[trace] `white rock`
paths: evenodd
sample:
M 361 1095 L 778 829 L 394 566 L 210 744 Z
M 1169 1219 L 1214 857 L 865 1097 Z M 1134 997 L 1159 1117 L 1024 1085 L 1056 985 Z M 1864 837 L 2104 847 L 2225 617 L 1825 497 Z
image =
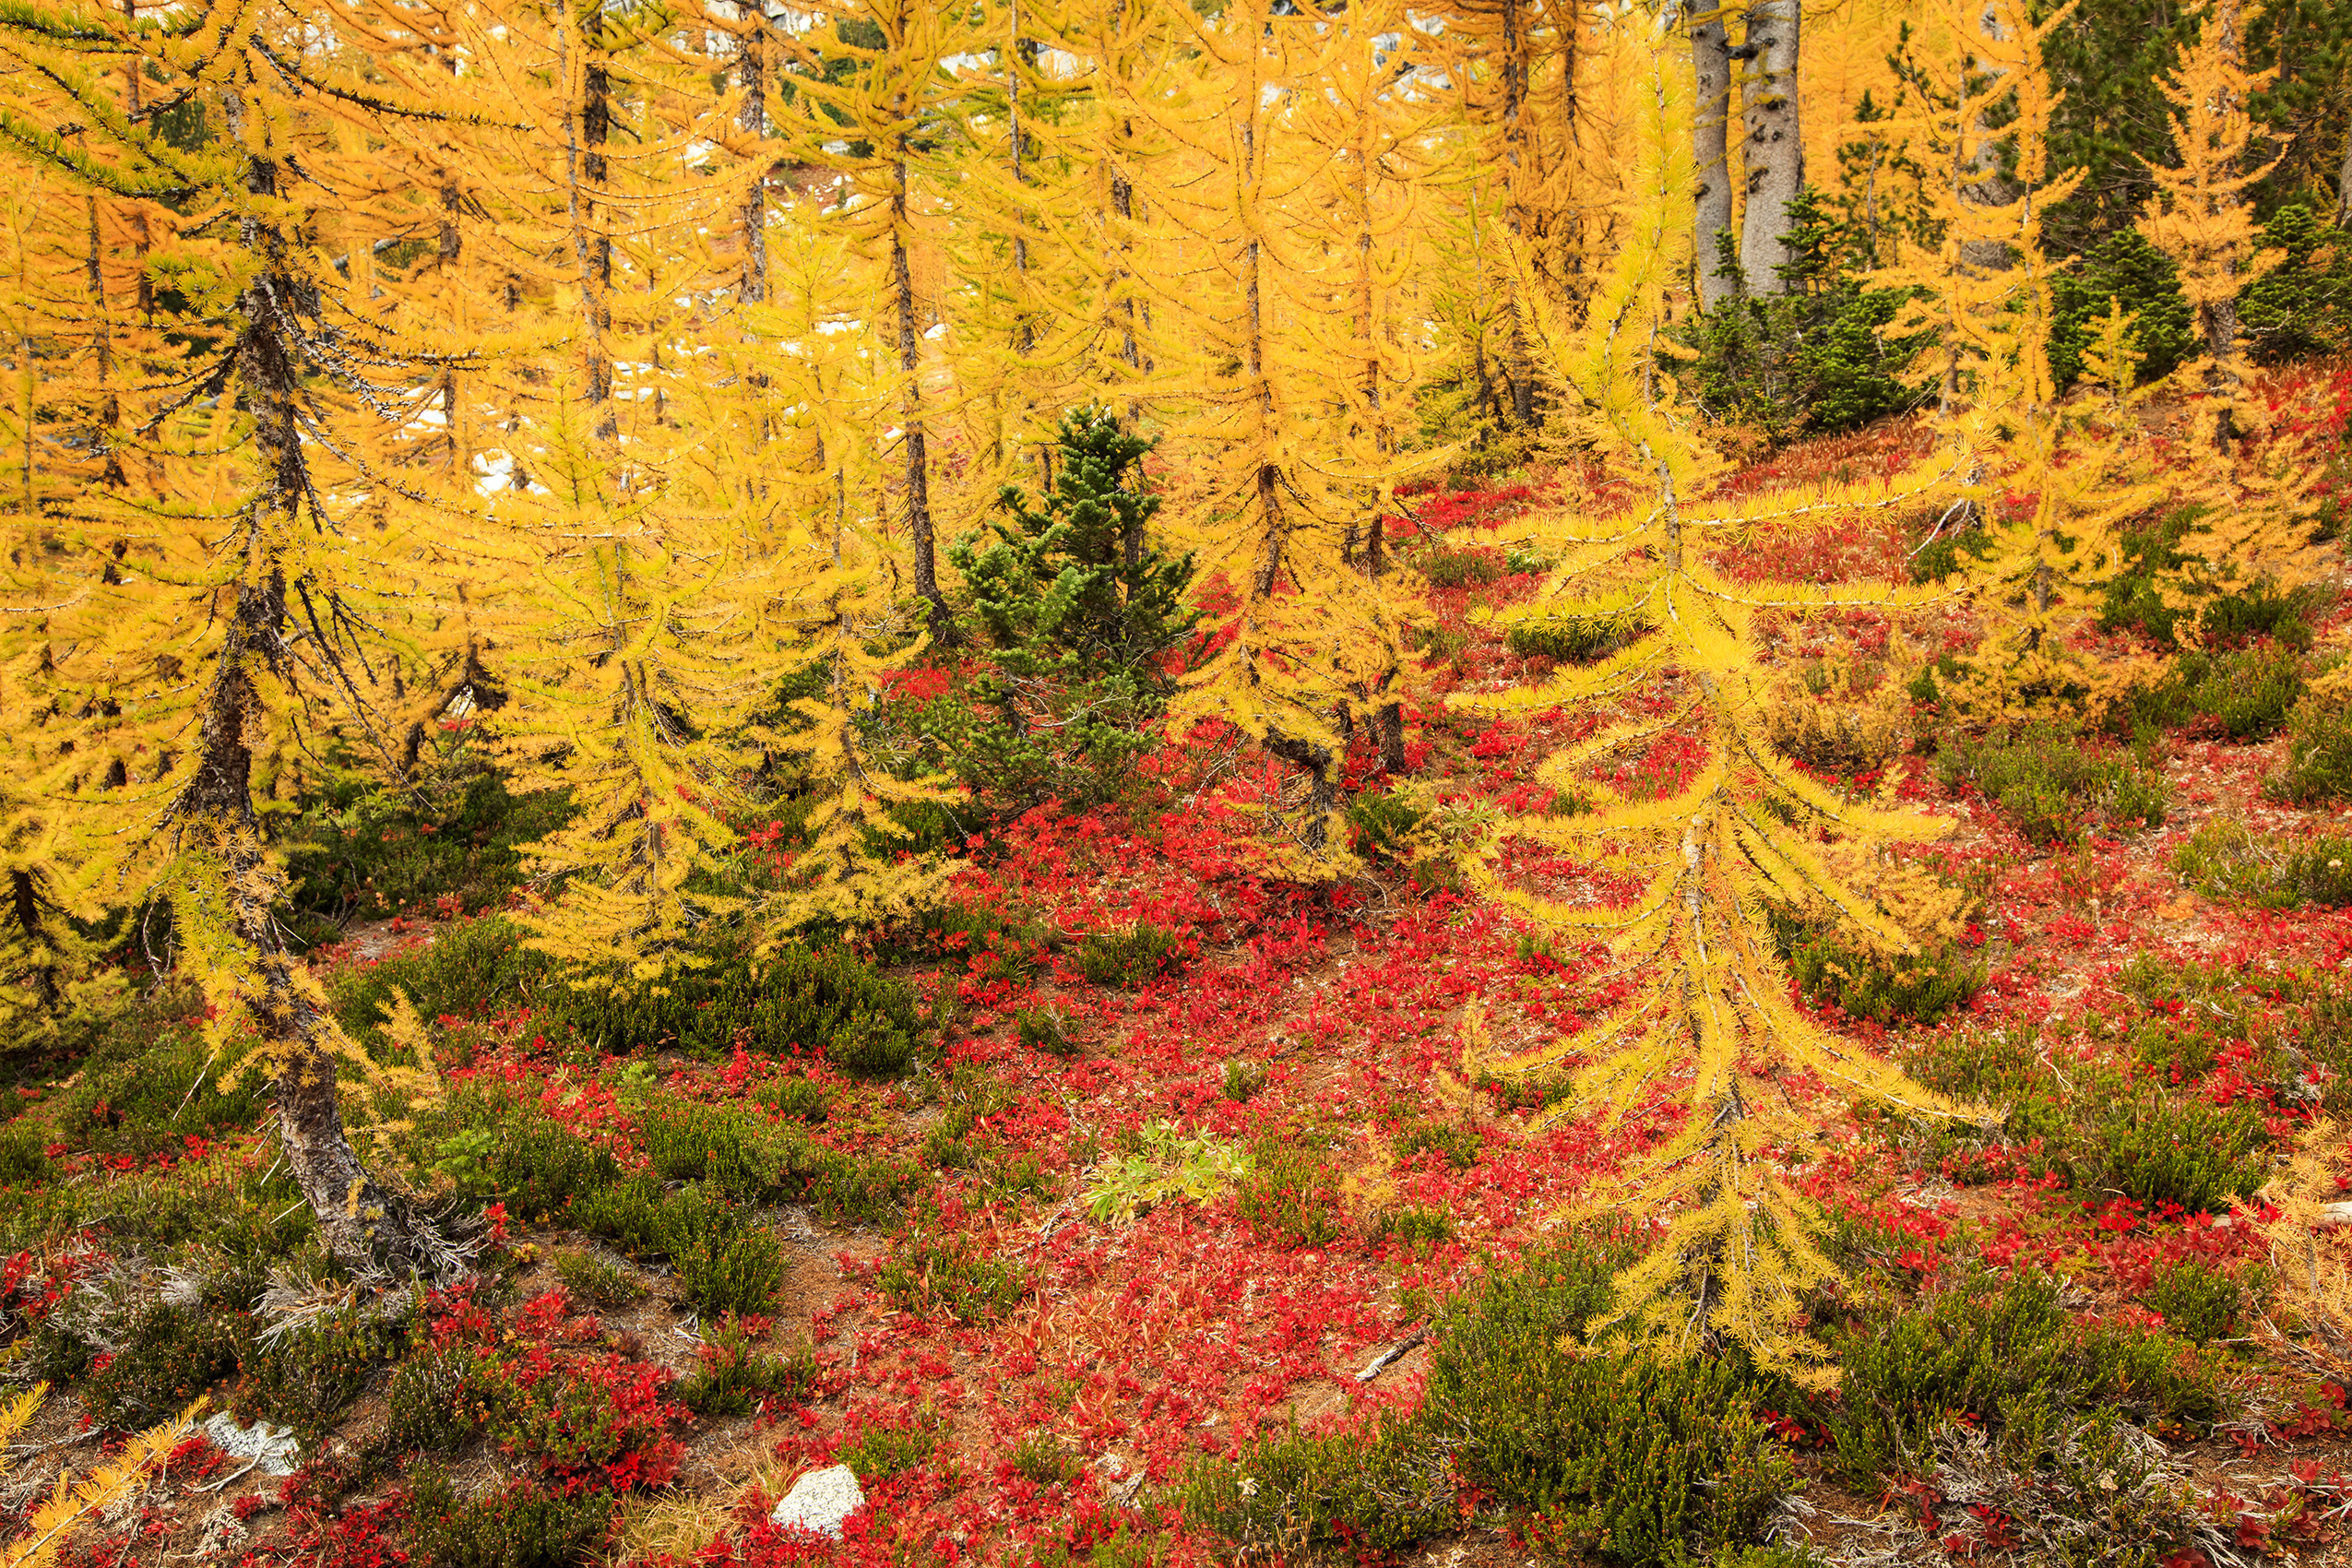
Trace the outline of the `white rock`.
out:
M 797 1527 L 840 1539 L 843 1521 L 864 1504 L 863 1493 L 853 1472 L 846 1466 L 838 1466 L 802 1474 L 771 1513 L 772 1522 L 781 1527 Z
M 291 1430 L 262 1421 L 250 1428 L 241 1428 L 231 1415 L 223 1411 L 206 1420 L 201 1430 L 214 1443 L 233 1459 L 255 1462 L 265 1474 L 280 1478 L 292 1474 L 296 1467 L 299 1444 Z

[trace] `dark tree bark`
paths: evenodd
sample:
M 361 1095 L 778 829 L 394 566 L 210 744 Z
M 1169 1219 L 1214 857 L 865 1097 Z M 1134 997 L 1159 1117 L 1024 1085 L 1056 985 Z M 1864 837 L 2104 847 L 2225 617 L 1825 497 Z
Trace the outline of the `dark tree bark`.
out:
M 328 1252 L 354 1273 L 441 1272 L 452 1256 L 449 1248 L 407 1198 L 373 1177 L 352 1149 L 336 1103 L 335 1028 L 279 934 L 271 906 L 283 883 L 268 861 L 254 799 L 252 739 L 267 723 L 260 681 L 297 679 L 289 647 L 290 594 L 302 604 L 306 632 L 317 629 L 316 603 L 332 596 L 331 585 L 287 579 L 280 553 L 312 493 L 297 414 L 303 384 L 294 315 L 316 313 L 315 292 L 290 262 L 287 238 L 271 221 L 247 215 L 239 234 L 257 269 L 238 302 L 234 374 L 253 419 L 259 465 L 258 486 L 243 521 L 243 569 L 201 711 L 197 771 L 170 810 L 171 830 L 207 845 L 221 868 L 225 922 L 254 961 L 244 1004 L 274 1069 L 273 1098 L 287 1165 L 312 1207 Z M 280 193 L 277 159 L 262 151 L 248 158 L 244 185 L 265 213 Z M 310 659 L 334 659 L 335 649 L 314 645 Z

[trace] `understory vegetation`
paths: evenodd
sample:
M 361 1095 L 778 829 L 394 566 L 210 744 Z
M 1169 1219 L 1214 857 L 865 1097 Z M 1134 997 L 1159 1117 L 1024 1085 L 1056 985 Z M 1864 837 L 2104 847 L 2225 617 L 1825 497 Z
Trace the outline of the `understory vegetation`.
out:
M 2352 7 L 2312 0 L 1930 0 L 1926 8 L 1373 0 L 797 0 L 785 6 L 33 3 L 0 17 L 0 1568 L 2285 1568 L 2352 1551 Z

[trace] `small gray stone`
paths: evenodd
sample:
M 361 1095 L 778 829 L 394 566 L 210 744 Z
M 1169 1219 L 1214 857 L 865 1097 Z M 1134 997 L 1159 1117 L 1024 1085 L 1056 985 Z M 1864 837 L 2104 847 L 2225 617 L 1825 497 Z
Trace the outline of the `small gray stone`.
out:
M 841 1539 L 843 1520 L 864 1504 L 863 1493 L 853 1472 L 846 1466 L 838 1466 L 802 1474 L 771 1513 L 772 1522 L 780 1527 L 797 1527 Z
M 225 1411 L 208 1418 L 201 1427 L 206 1436 L 232 1459 L 254 1462 L 263 1473 L 278 1478 L 291 1475 L 296 1467 L 299 1444 L 291 1430 L 262 1421 L 244 1429 Z

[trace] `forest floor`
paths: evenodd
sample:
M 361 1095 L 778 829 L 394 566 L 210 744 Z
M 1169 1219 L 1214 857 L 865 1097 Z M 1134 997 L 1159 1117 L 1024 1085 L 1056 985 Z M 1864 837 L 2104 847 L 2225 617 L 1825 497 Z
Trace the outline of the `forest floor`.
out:
M 549 1046 L 522 1010 L 444 1026 L 469 1044 L 452 1084 L 499 1082 L 556 1121 L 626 1146 L 633 1093 L 742 1106 L 778 1078 L 814 1078 L 831 1099 L 816 1141 L 923 1172 L 897 1219 L 851 1220 L 812 1201 L 758 1207 L 781 1246 L 781 1288 L 749 1333 L 802 1368 L 793 1386 L 734 1414 L 654 1410 L 642 1485 L 582 1557 L 655 1562 L 1232 1562 L 1239 1549 L 1162 1507 L 1197 1463 L 1244 1457 L 1295 1432 L 1356 1431 L 1418 1408 L 1437 1340 L 1419 1336 L 1488 1277 L 1571 1241 L 1575 1204 L 1673 1119 L 1668 1105 L 1617 1127 L 1540 1109 L 1557 1081 L 1491 1073 L 1464 1047 L 1479 1031 L 1495 1054 L 1543 1045 L 1610 1001 L 1589 956 L 1552 954 L 1520 923 L 1413 860 L 1374 859 L 1366 875 L 1320 889 L 1264 881 L 1241 851 L 1252 794 L 1280 780 L 1240 772 L 1166 796 L 1153 814 L 1035 812 L 1009 826 L 962 873 L 960 897 L 1022 916 L 969 954 L 892 971 L 933 995 L 944 1051 L 916 1075 L 873 1083 L 793 1052 L 707 1060 L 659 1045 L 602 1058 Z M 1951 1562 L 2352 1562 L 2352 1422 L 2341 1380 L 2352 1360 L 2261 1297 L 2281 1260 L 2253 1223 L 2263 1206 L 2146 1204 L 2039 1157 L 2041 1139 L 1954 1141 L 1850 1111 L 1821 1096 L 1821 1138 L 1799 1170 L 1844 1229 L 1858 1297 L 1918 1302 L 1973 1272 L 2050 1277 L 2073 1322 L 2164 1331 L 2150 1287 L 2181 1264 L 2245 1288 L 2197 1351 L 2226 1396 L 2215 1419 L 2156 1431 L 2162 1478 L 2212 1528 L 2197 1540 L 2037 1543 L 2028 1509 L 1970 1491 L 1948 1450 L 1862 1481 L 1802 1411 L 1776 1412 L 1799 1479 L 1770 1522 L 1778 1538 L 1846 1568 Z M 2258 1118 L 2278 1160 L 2310 1119 L 2275 1049 L 2352 959 L 2352 908 L 2261 909 L 2199 891 L 2172 868 L 2180 849 L 2210 822 L 2237 823 L 2282 846 L 2352 827 L 2352 805 L 2297 810 L 2264 796 L 2287 742 L 2232 743 L 2190 726 L 2157 743 L 2168 801 L 2162 826 L 2037 849 L 1998 805 L 1916 751 L 1891 762 L 1901 793 L 1951 817 L 1947 872 L 1982 893 L 1962 955 L 1985 979 L 1962 1009 L 1927 1028 L 1830 1020 L 1907 1063 L 2021 1039 L 2059 1084 L 2097 1075 Z M 548 1216 L 514 1210 L 484 1259 L 496 1289 L 434 1298 L 409 1348 L 372 1360 L 283 1480 L 193 1441 L 139 1494 L 78 1533 L 63 1560 L 79 1565 L 498 1562 L 481 1542 L 420 1546 L 410 1467 L 390 1438 L 402 1367 L 453 1343 L 558 1360 L 600 1393 L 540 1437 L 657 1401 L 709 1365 L 714 1326 L 671 1266 Z M 1438 698 L 1522 672 L 1469 610 L 1532 587 L 1507 572 L 1431 600 L 1456 644 L 1413 727 L 1417 776 L 1434 796 L 1511 797 L 1562 719 L 1492 721 L 1443 708 Z M 24 1252 L 6 1282 L 24 1323 L 29 1280 L 53 1279 L 47 1312 L 136 1251 L 105 1237 L 106 1183 L 164 1180 L 177 1160 L 257 1171 L 273 1154 L 263 1134 L 222 1131 L 206 1146 L 128 1162 L 60 1134 L 47 1156 L 89 1218 L 79 1242 Z M 597 1491 L 607 1471 L 561 1467 L 491 1417 L 443 1443 L 441 1468 L 456 1499 Z M 0 1508 L 19 1513 L 111 1443 L 69 1382 L 14 1441 Z M 1457 1523 L 1391 1555 L 1429 1568 L 1580 1560 L 1466 1485 Z M 802 1473 L 847 1461 L 869 1501 L 840 1543 L 775 1529 L 766 1512 Z M 1141 919 L 1186 935 L 1164 973 L 1090 982 L 1077 962 L 1084 934 Z M 354 929 L 318 962 L 330 978 L 427 952 L 448 926 L 408 918 Z M 1533 496 L 1450 497 L 1456 550 Z M 1557 895 L 1611 896 L 1597 868 L 1529 862 Z M 518 1562 L 564 1560 L 556 1526 L 520 1525 Z M 75 1101 L 73 1075 L 18 1089 L 31 1117 Z M 580 1287 L 585 1258 L 612 1284 L 601 1305 Z

